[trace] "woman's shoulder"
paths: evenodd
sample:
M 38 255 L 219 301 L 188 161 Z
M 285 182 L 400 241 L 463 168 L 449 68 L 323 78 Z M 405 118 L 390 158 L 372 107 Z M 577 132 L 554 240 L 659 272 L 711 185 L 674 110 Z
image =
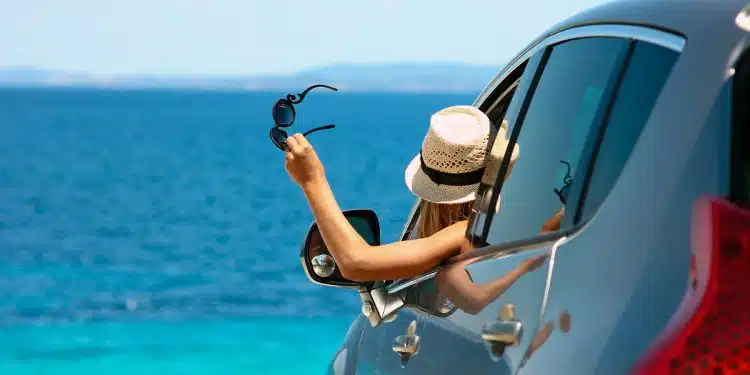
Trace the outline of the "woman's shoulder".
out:
M 429 237 L 442 236 L 448 235 L 451 236 L 459 234 L 463 236 L 465 232 L 468 227 L 468 220 L 464 220 L 452 224 L 440 230 Z M 418 230 L 415 228 L 407 234 L 406 239 L 411 240 L 418 239 Z
M 448 228 L 453 228 L 466 230 L 468 227 L 468 220 L 463 220 L 454 223 L 447 227 Z
M 463 236 L 468 227 L 468 220 L 463 220 L 465 221 L 460 221 L 452 224 L 437 232 L 435 235 L 443 236 L 444 235 L 454 236 L 460 233 L 461 236 Z

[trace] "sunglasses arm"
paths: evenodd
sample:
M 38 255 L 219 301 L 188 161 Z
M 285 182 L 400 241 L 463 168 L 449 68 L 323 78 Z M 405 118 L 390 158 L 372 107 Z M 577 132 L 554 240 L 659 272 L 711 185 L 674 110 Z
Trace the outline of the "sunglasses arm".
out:
M 306 131 L 308 132 L 303 133 L 303 136 L 306 136 L 312 133 L 317 131 L 330 129 L 335 128 L 335 125 L 333 124 L 329 124 L 327 125 L 322 126 Z
M 317 85 L 313 85 L 304 90 L 303 92 L 296 95 L 292 94 L 287 94 L 287 100 L 294 104 L 298 104 L 302 102 L 307 94 L 312 90 L 316 88 L 326 88 L 333 91 L 337 91 L 339 90 L 331 86 L 319 84 Z

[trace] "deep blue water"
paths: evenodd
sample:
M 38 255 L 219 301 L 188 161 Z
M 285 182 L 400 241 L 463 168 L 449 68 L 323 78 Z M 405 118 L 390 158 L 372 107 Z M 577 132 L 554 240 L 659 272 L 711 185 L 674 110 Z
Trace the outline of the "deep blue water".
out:
M 0 90 L 0 374 L 242 374 L 323 373 L 360 306 L 355 292 L 310 284 L 298 264 L 301 243 L 312 218 L 303 196 L 283 169 L 283 154 L 270 143 L 271 106 L 281 93 L 147 92 L 73 90 Z M 310 135 L 342 208 L 373 208 L 380 216 L 384 241 L 396 239 L 414 200 L 403 184 L 403 169 L 418 150 L 432 113 L 445 106 L 472 103 L 472 95 L 355 94 L 312 92 L 299 107 L 295 132 L 333 121 L 338 128 Z

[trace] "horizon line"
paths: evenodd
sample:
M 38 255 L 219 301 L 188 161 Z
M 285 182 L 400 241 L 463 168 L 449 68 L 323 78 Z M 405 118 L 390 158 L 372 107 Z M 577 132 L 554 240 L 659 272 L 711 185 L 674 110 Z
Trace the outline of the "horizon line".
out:
M 499 70 L 505 63 L 492 64 L 488 63 L 472 63 L 453 60 L 441 60 L 439 61 L 404 61 L 382 62 L 344 62 L 310 66 L 292 71 L 286 72 L 210 73 L 181 73 L 159 72 L 137 72 L 105 73 L 79 70 L 28 65 L 0 65 L 0 73 L 17 71 L 27 73 L 39 73 L 73 75 L 82 75 L 94 77 L 125 78 L 142 78 L 153 77 L 176 78 L 204 78 L 211 79 L 224 78 L 290 76 L 334 68 L 352 68 L 361 67 L 365 68 L 414 67 L 424 66 L 441 67 L 461 67 L 483 69 L 495 68 Z
M 219 88 L 192 86 L 185 86 L 181 87 L 175 86 L 119 86 L 74 85 L 60 85 L 30 84 L 12 85 L 0 83 L 0 90 L 47 90 L 51 91 L 58 90 L 103 91 L 118 92 L 190 92 L 213 93 L 266 93 L 275 94 L 286 91 L 282 89 L 248 89 L 228 87 L 224 88 Z M 437 89 L 433 87 L 421 90 L 415 89 L 379 89 L 369 88 L 365 89 L 357 88 L 351 88 L 338 91 L 343 91 L 347 93 L 364 94 L 408 94 L 431 95 L 451 95 L 455 94 L 466 95 L 477 95 L 482 91 L 484 87 L 479 88 L 475 90 L 463 90 Z

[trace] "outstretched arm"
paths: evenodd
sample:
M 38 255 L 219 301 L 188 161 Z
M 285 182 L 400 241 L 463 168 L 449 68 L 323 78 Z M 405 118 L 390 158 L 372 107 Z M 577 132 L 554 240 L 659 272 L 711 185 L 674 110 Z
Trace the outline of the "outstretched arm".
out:
M 286 154 L 286 168 L 290 175 L 301 187 L 308 201 L 324 241 L 341 270 L 343 276 L 355 281 L 389 280 L 416 276 L 435 267 L 459 249 L 466 230 L 466 222 L 457 223 L 427 238 L 408 241 L 403 241 L 377 246 L 370 246 L 348 222 L 337 203 L 327 180 L 322 166 L 313 148 L 301 134 L 296 134 L 287 140 L 289 150 Z
M 547 258 L 546 253 L 525 260 L 512 270 L 501 277 L 482 284 L 475 284 L 470 278 L 465 268 L 469 262 L 463 262 L 441 270 L 436 276 L 437 281 L 440 292 L 466 313 L 476 315 L 506 291 L 519 279 L 526 274 L 535 270 L 543 264 Z

